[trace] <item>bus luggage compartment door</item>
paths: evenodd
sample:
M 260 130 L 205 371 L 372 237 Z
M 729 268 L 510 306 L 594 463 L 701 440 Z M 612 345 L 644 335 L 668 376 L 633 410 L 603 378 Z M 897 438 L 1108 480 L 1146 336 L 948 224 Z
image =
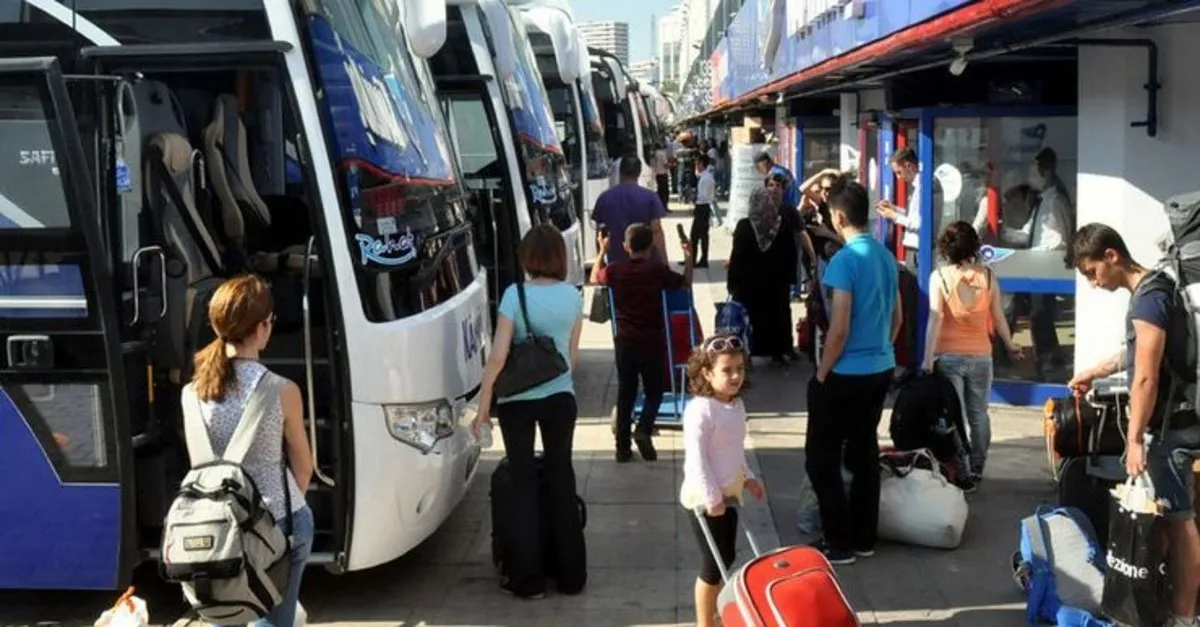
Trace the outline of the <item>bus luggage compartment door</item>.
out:
M 113 589 L 126 584 L 131 566 L 129 549 L 133 541 L 130 438 L 112 280 L 101 240 L 91 178 L 64 78 L 54 58 L 0 58 L 0 473 L 4 486 L 0 494 L 0 589 Z

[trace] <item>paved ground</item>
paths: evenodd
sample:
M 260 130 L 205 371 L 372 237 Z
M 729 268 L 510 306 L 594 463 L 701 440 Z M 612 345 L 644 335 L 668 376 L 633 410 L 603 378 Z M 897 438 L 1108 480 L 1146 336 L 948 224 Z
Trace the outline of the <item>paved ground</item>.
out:
M 489 451 L 475 486 L 444 527 L 416 551 L 396 562 L 364 572 L 334 577 L 314 568 L 306 577 L 302 598 L 313 624 L 437 626 L 573 626 L 618 627 L 687 625 L 693 621 L 691 590 L 699 553 L 676 498 L 682 471 L 679 432 L 665 429 L 657 440 L 661 455 L 659 462 L 615 465 L 607 418 L 615 401 L 616 387 L 608 327 L 588 323 L 584 334 L 576 454 L 580 491 L 588 504 L 589 587 L 579 598 L 553 596 L 534 602 L 518 601 L 500 593 L 490 561 L 487 476 L 501 453 Z M 995 434 L 988 475 L 980 492 L 970 497 L 971 513 L 962 547 L 952 552 L 883 545 L 875 557 L 838 571 L 850 599 L 865 625 L 986 627 L 1023 625 L 1022 599 L 1011 582 L 1008 560 L 1017 540 L 1017 520 L 1052 495 L 1037 412 L 996 407 L 993 416 Z M 766 480 L 769 502 L 746 508 L 744 516 L 764 549 L 802 541 L 794 527 L 798 488 L 802 474 L 806 408 L 803 390 L 812 369 L 805 364 L 785 369 L 757 368 L 746 403 L 752 415 L 752 460 Z M 27 595 L 0 592 L 0 625 L 56 622 L 88 625 L 105 605 L 106 596 L 54 593 Z M 697 271 L 696 303 L 706 329 L 711 331 L 712 303 L 725 298 L 721 260 L 727 256 L 729 236 L 714 230 L 710 269 Z M 149 597 L 155 623 L 170 622 L 180 615 L 177 593 L 146 575 L 139 584 Z M 674 240 L 674 218 L 667 224 L 668 239 Z

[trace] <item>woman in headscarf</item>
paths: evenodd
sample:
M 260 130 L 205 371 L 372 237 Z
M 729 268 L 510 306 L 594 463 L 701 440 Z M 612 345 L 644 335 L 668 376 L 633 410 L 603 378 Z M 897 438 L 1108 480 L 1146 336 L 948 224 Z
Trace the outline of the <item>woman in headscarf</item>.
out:
M 797 261 L 796 234 L 798 226 L 794 210 L 781 215 L 780 206 L 783 190 L 779 182 L 768 176 L 766 187 L 756 190 L 751 197 L 748 217 L 740 220 L 735 229 L 729 263 L 727 286 L 729 294 L 746 308 L 752 325 L 751 355 L 770 357 L 774 365 L 785 364 L 785 357 L 793 356 L 790 287 L 794 280 Z

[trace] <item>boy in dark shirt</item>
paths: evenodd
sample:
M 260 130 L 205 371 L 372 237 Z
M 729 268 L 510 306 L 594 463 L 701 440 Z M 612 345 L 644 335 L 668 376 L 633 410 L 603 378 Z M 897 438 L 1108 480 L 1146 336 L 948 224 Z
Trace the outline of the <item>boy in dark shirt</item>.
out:
M 1094 380 L 1127 370 L 1130 394 L 1126 457 L 1126 469 L 1131 477 L 1148 471 L 1158 496 L 1170 502 L 1167 510 L 1173 619 L 1166 624 L 1170 627 L 1195 624 L 1197 594 L 1200 589 L 1200 534 L 1195 523 L 1193 463 L 1200 448 L 1200 423 L 1183 390 L 1194 378 L 1195 367 L 1188 367 L 1187 343 L 1193 341 L 1188 332 L 1187 313 L 1177 294 L 1174 281 L 1165 274 L 1148 269 L 1133 261 L 1126 244 L 1114 228 L 1096 223 L 1083 226 L 1072 239 L 1068 260 L 1094 286 L 1111 292 L 1124 288 L 1131 292 L 1125 327 L 1125 349 L 1077 375 L 1067 384 L 1078 396 L 1088 392 Z
M 636 223 L 629 226 L 625 233 L 624 247 L 628 258 L 606 266 L 605 260 L 609 251 L 609 237 L 601 235 L 600 249 L 591 274 L 591 283 L 609 286 L 612 292 L 616 325 L 615 350 L 618 380 L 616 439 L 616 461 L 623 463 L 632 460 L 631 441 L 637 444 L 640 455 L 647 461 L 658 459 L 651 438 L 658 410 L 665 391 L 664 377 L 667 347 L 661 295 L 663 291 L 684 288 L 691 284 L 693 269 L 693 256 L 688 242 L 683 243 L 685 262 L 684 275 L 677 274 L 654 256 L 654 232 L 648 224 Z M 638 390 L 639 377 L 646 394 L 636 433 L 632 433 L 632 416 Z

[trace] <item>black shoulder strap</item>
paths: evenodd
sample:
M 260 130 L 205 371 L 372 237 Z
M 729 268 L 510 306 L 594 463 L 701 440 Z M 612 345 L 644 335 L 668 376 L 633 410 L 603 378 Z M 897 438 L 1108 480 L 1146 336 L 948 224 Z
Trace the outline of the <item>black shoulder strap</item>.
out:
M 531 339 L 535 336 L 530 320 L 527 308 L 526 294 L 524 287 L 524 279 L 522 277 L 518 279 L 516 286 L 517 287 L 519 303 L 523 320 L 526 327 L 526 336 Z

